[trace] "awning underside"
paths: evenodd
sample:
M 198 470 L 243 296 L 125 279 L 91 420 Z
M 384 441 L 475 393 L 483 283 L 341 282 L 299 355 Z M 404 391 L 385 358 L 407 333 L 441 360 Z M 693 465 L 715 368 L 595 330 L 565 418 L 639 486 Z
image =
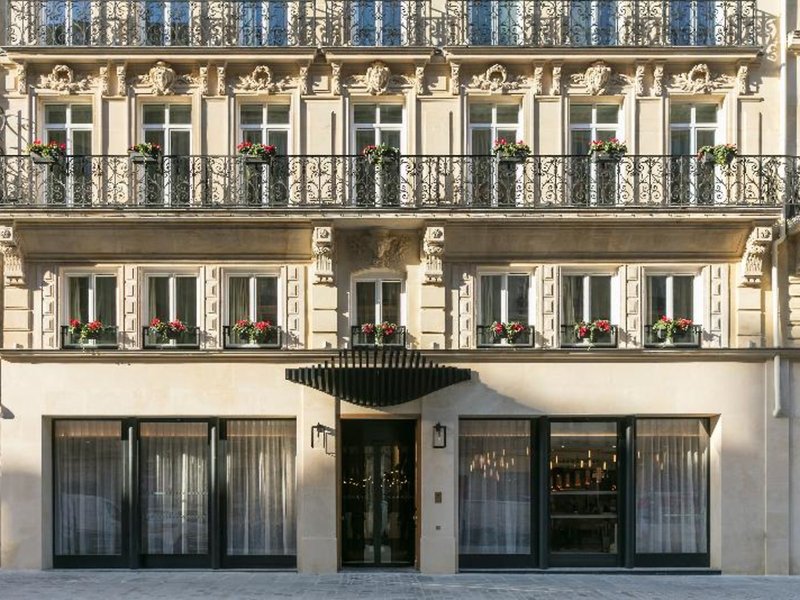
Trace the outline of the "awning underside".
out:
M 459 382 L 470 381 L 471 370 L 438 365 L 425 358 L 416 350 L 375 348 L 340 350 L 337 359 L 314 366 L 286 370 L 286 379 L 332 395 L 337 398 L 362 406 L 373 407 L 391 406 L 414 400 Z

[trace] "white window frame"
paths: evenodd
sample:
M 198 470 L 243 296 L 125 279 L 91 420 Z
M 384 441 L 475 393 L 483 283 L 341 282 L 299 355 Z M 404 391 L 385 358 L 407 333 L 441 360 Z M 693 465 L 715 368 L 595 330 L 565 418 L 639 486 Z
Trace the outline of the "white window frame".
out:
M 592 140 L 600 139 L 599 130 L 615 130 L 613 136 L 620 140 L 624 139 L 624 125 L 623 105 L 615 102 L 574 102 L 574 105 L 591 106 L 591 123 L 579 123 L 569 122 L 567 145 L 570 156 L 577 157 L 588 155 L 589 148 L 574 148 L 572 144 L 572 133 L 576 131 L 588 131 Z M 589 159 L 589 205 L 596 205 L 601 204 L 598 192 L 598 179 L 597 164 Z M 598 107 L 613 106 L 617 109 L 617 118 L 616 123 L 599 123 L 597 117 Z M 616 166 L 616 185 L 617 197 L 622 187 L 620 165 Z
M 183 102 L 169 102 L 159 101 L 140 103 L 139 115 L 143 142 L 148 131 L 159 131 L 163 133 L 162 158 L 171 156 L 180 158 L 180 156 L 172 154 L 170 135 L 173 131 L 186 131 L 189 135 L 189 142 L 190 154 L 185 157 L 190 163 L 190 171 L 192 158 L 191 150 L 193 146 L 193 123 L 195 118 L 194 107 L 191 103 Z M 172 206 L 172 186 L 171 161 L 162 162 L 164 187 L 163 194 L 163 206 Z M 145 124 L 145 106 L 164 106 L 164 123 L 154 124 Z M 171 112 L 173 106 L 188 106 L 190 110 L 190 123 L 171 123 Z M 189 190 L 188 205 L 194 204 L 194 186 L 192 185 L 190 173 L 190 179 L 187 183 Z M 138 175 L 145 178 L 145 170 L 141 169 Z
M 286 132 L 287 148 L 281 149 L 279 153 L 287 157 L 291 156 L 292 142 L 292 107 L 290 102 L 251 102 L 243 101 L 238 104 L 237 118 L 239 129 L 239 141 L 244 140 L 245 132 L 259 132 L 261 143 L 266 145 L 269 131 L 279 131 Z M 269 106 L 285 106 L 289 107 L 289 122 L 285 124 L 272 124 L 268 122 Z M 246 106 L 260 106 L 262 111 L 262 119 L 260 125 L 242 123 L 242 109 Z M 262 168 L 260 172 L 261 186 L 261 205 L 270 205 L 271 199 L 269 193 L 271 172 L 270 168 Z M 293 188 L 291 181 L 291 173 L 293 169 L 290 166 L 287 183 L 289 188 L 286 192 L 290 195 Z
M 96 320 L 95 281 L 97 277 L 115 278 L 115 318 L 117 330 L 117 337 L 122 329 L 122 315 L 121 310 L 122 304 L 121 275 L 118 269 L 110 268 L 98 268 L 93 270 L 79 269 L 62 269 L 59 279 L 62 292 L 59 313 L 61 317 L 61 326 L 69 325 L 69 321 L 77 316 L 70 314 L 69 308 L 70 300 L 70 278 L 88 277 L 90 281 L 89 288 L 89 321 Z
M 692 315 L 679 315 L 680 317 L 689 318 L 696 323 L 701 322 L 705 316 L 704 287 L 703 275 L 700 269 L 666 269 L 657 268 L 653 269 L 646 269 L 644 273 L 645 288 L 644 301 L 641 305 L 645 307 L 645 316 L 651 312 L 650 295 L 650 277 L 667 277 L 666 294 L 667 318 L 676 318 L 673 312 L 674 308 L 673 287 L 673 277 L 693 277 L 692 311 Z M 643 325 L 653 325 L 648 323 L 646 318 L 642 318 Z
M 273 278 L 277 280 L 277 312 L 275 325 L 283 327 L 284 321 L 284 287 L 283 278 L 280 272 L 276 271 L 254 271 L 248 270 L 240 272 L 233 270 L 231 271 L 226 271 L 224 275 L 225 288 L 224 317 L 223 321 L 226 325 L 231 326 L 235 324 L 229 322 L 230 292 L 230 279 L 233 277 L 245 277 L 249 278 L 249 314 L 248 318 L 253 322 L 255 319 L 255 304 L 256 280 L 259 278 Z
M 714 144 L 719 144 L 722 136 L 721 131 L 721 123 L 725 120 L 720 102 L 708 101 L 690 101 L 688 102 L 675 102 L 674 104 L 686 105 L 690 107 L 690 121 L 674 123 L 669 117 L 669 142 L 671 155 L 672 134 L 676 131 L 689 131 L 690 139 L 690 154 L 696 156 L 700 147 L 697 141 L 698 132 L 705 131 L 714 131 Z M 688 164 L 690 170 L 691 186 L 689 200 L 689 204 L 696 204 L 698 200 L 696 196 L 697 182 L 700 166 L 699 161 L 689 159 Z M 696 110 L 698 105 L 716 105 L 716 119 L 715 123 L 705 122 L 698 122 L 696 118 Z M 724 203 L 725 187 L 720 185 L 715 172 L 714 200 Z
M 66 155 L 70 157 L 73 153 L 74 141 L 73 134 L 77 132 L 89 132 L 93 146 L 93 134 L 94 106 L 89 102 L 63 102 L 44 101 L 41 107 L 41 118 L 43 139 L 46 143 L 49 138 L 51 132 L 64 132 L 66 141 Z M 73 205 L 75 201 L 75 161 L 69 161 L 65 170 L 64 190 L 65 194 L 64 201 L 66 205 Z M 47 107 L 62 106 L 66 108 L 66 116 L 65 123 L 58 123 L 50 124 L 47 120 Z M 72 113 L 75 106 L 89 107 L 92 113 L 92 121 L 88 123 L 72 123 Z M 46 193 L 47 185 L 44 190 Z
M 144 281 L 142 303 L 143 323 L 148 324 L 155 317 L 170 321 L 176 319 L 176 278 L 182 277 L 186 278 L 190 277 L 194 277 L 197 288 L 196 326 L 201 329 L 204 316 L 202 310 L 203 299 L 201 281 L 201 277 L 197 271 L 148 271 L 143 275 Z M 169 315 L 149 315 L 149 292 L 151 283 L 150 280 L 154 278 L 164 278 L 169 277 L 168 293 L 169 297 Z
M 501 301 L 501 314 L 498 319 L 503 322 L 508 322 L 508 276 L 524 276 L 528 277 L 528 311 L 527 320 L 525 324 L 530 327 L 535 327 L 536 303 L 536 289 L 535 274 L 534 270 L 520 269 L 509 268 L 510 269 L 478 269 L 477 274 L 477 279 L 476 314 L 478 318 L 475 319 L 477 325 L 486 326 L 490 326 L 492 323 L 477 323 L 482 313 L 482 304 L 484 278 L 492 276 L 502 276 Z M 508 344 L 508 340 L 502 338 L 499 343 L 502 345 Z
M 362 276 L 356 277 L 352 279 L 351 288 L 350 321 L 352 326 L 363 325 L 357 321 L 357 284 L 370 282 L 374 284 L 375 288 L 375 301 L 374 314 L 375 318 L 374 323 L 380 323 L 383 321 L 382 308 L 382 287 L 383 283 L 400 283 L 400 322 L 395 324 L 399 326 L 405 326 L 407 319 L 407 306 L 406 283 L 404 279 L 397 275 L 388 275 Z
M 359 99 L 352 102 L 349 112 L 349 121 L 351 133 L 349 142 L 352 156 L 360 155 L 363 149 L 356 146 L 357 132 L 362 131 L 372 131 L 374 135 L 374 145 L 380 145 L 383 131 L 400 132 L 400 155 L 404 154 L 406 143 L 406 130 L 405 126 L 407 118 L 405 102 L 385 102 L 363 99 Z M 381 110 L 383 106 L 401 107 L 401 123 L 382 123 L 380 117 Z M 356 106 L 374 106 L 376 110 L 372 123 L 357 123 L 355 119 L 355 112 Z M 376 175 L 375 190 L 375 206 L 379 208 L 382 204 L 383 185 L 382 172 L 378 171 Z M 400 188 L 399 192 L 400 198 L 407 197 L 404 189 L 408 180 L 405 174 L 408 164 L 400 160 Z M 352 205 L 357 205 L 356 183 L 354 179 L 351 186 Z
M 591 277 L 611 277 L 610 291 L 611 301 L 609 320 L 613 326 L 621 327 L 621 300 L 620 296 L 621 286 L 619 268 L 594 270 L 588 269 L 566 269 L 561 271 L 561 279 L 568 276 L 579 276 L 583 277 L 582 321 L 591 321 L 591 290 L 590 285 Z M 561 281 L 559 293 L 560 299 L 559 313 L 563 324 L 569 324 L 564 322 L 564 302 L 565 298 L 563 281 Z
M 500 130 L 515 129 L 515 139 L 510 141 L 522 140 L 523 118 L 521 102 L 483 102 L 477 101 L 469 104 L 466 111 L 467 141 L 468 152 L 470 156 L 475 156 L 476 150 L 472 147 L 474 131 L 489 131 L 493 142 L 500 138 Z M 491 106 L 492 112 L 491 123 L 471 123 L 469 107 L 480 104 Z M 517 110 L 516 122 L 498 122 L 497 111 L 499 106 L 515 106 Z M 491 207 L 499 206 L 498 186 L 499 178 L 499 172 L 498 168 L 492 168 L 492 188 Z M 472 204 L 473 196 L 472 186 L 468 186 L 466 191 L 468 204 Z M 517 179 L 523 175 L 524 164 L 515 164 Z M 525 200 L 518 194 L 514 201 L 517 206 L 521 206 Z M 463 171 L 471 170 L 472 165 L 470 162 L 469 169 L 465 169 L 466 165 L 462 166 Z M 471 174 L 466 181 L 473 181 Z M 524 193 L 524 189 L 519 191 Z

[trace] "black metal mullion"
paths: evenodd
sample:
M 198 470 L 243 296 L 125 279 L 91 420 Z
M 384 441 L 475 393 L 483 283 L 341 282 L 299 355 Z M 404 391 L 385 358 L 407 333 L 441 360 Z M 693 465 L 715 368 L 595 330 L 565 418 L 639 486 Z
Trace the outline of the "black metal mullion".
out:
M 618 460 L 624 461 L 619 465 L 621 478 L 621 487 L 624 497 L 623 510 L 619 512 L 620 526 L 623 533 L 621 537 L 623 544 L 622 548 L 623 566 L 627 568 L 633 568 L 635 563 L 635 514 L 636 510 L 635 489 L 635 417 L 627 417 L 622 421 L 623 431 L 622 439 L 625 445 L 619 448 Z
M 220 568 L 221 560 L 221 545 L 223 537 L 221 530 L 219 510 L 219 485 L 220 480 L 216 473 L 220 465 L 220 442 L 221 436 L 219 419 L 209 419 L 209 446 L 208 450 L 209 458 L 209 468 L 208 479 L 209 491 L 208 496 L 209 526 L 208 537 L 211 568 Z
M 539 479 L 538 494 L 539 503 L 538 510 L 538 563 L 540 568 L 544 569 L 549 566 L 550 535 L 549 518 L 550 495 L 549 480 L 549 433 L 550 419 L 542 416 L 538 421 L 538 469 L 542 474 Z
M 128 446 L 129 452 L 128 463 L 129 467 L 128 480 L 128 515 L 129 535 L 128 544 L 129 552 L 128 563 L 130 568 L 135 569 L 141 567 L 141 527 L 139 493 L 139 423 L 137 419 L 129 419 L 125 423 L 129 436 Z
M 380 552 L 381 548 L 380 539 L 382 527 L 381 511 L 380 509 L 382 502 L 382 490 L 378 483 L 380 474 L 380 466 L 376 450 L 381 447 L 373 441 L 371 444 L 373 452 L 373 480 L 372 484 L 373 490 L 373 500 L 372 504 L 373 520 L 373 545 L 374 565 L 381 565 L 381 559 Z

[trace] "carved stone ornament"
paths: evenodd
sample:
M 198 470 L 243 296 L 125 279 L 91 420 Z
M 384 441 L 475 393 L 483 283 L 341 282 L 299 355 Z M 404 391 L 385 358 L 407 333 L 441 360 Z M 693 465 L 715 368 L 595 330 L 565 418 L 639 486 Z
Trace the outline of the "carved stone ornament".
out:
M 126 96 L 126 92 L 127 70 L 126 65 L 122 64 L 116 66 L 117 88 L 117 96 L 122 97 Z
M 82 78 L 76 79 L 74 72 L 69 66 L 61 64 L 54 66 L 49 74 L 40 76 L 38 87 L 44 89 L 48 89 L 67 94 L 71 94 L 83 91 L 88 91 L 93 83 L 93 78 L 88 75 Z
M 613 74 L 611 67 L 603 61 L 597 61 L 587 68 L 585 72 L 571 75 L 570 79 L 573 84 L 585 87 L 587 93 L 591 95 L 602 95 L 608 93 L 612 86 L 623 86 L 630 83 L 630 79 L 626 76 L 619 74 Z
M 331 62 L 331 93 L 335 95 L 341 95 L 341 68 L 342 66 L 341 62 Z
M 740 267 L 741 273 L 739 285 L 743 287 L 760 287 L 761 285 L 766 261 L 773 239 L 773 227 L 755 227 L 748 238 Z
M 370 95 L 384 95 L 390 88 L 411 85 L 416 83 L 413 79 L 404 75 L 393 75 L 387 65 L 380 61 L 374 61 L 367 69 L 364 75 L 353 75 L 347 78 L 346 82 L 348 86 L 363 86 Z
M 26 282 L 25 277 L 25 267 L 23 259 L 21 246 L 15 235 L 14 228 L 10 226 L 0 226 L 0 252 L 2 252 L 3 260 L 4 281 L 6 286 L 25 286 Z
M 737 93 L 740 95 L 747 95 L 749 92 L 749 68 L 747 64 L 743 64 L 738 67 L 736 79 L 737 89 Z
M 334 283 L 333 259 L 334 249 L 333 228 L 329 226 L 314 227 L 312 239 L 312 251 L 315 258 L 315 283 L 329 285 Z
M 554 65 L 552 68 L 552 74 L 551 83 L 550 94 L 556 96 L 561 95 L 562 91 L 562 84 L 561 80 L 562 76 L 562 67 L 559 65 Z
M 543 80 L 544 68 L 540 65 L 535 65 L 532 82 L 533 93 L 536 95 L 543 95 Z
M 645 64 L 637 64 L 635 68 L 634 84 L 635 92 L 636 96 L 643 96 L 645 93 Z
M 445 238 L 444 228 L 440 226 L 432 226 L 426 228 L 423 238 L 423 245 L 422 249 L 423 255 L 424 277 L 424 284 L 433 284 L 437 285 L 443 283 L 443 262 Z
M 460 64 L 455 62 L 450 62 L 450 90 L 452 95 L 458 95 L 460 92 Z
M 203 96 L 207 96 L 209 92 L 208 77 L 208 66 L 199 66 L 199 84 L 201 93 Z
M 288 88 L 292 82 L 292 78 L 287 76 L 277 81 L 273 79 L 273 75 L 271 69 L 265 65 L 260 65 L 255 67 L 250 74 L 240 77 L 237 90 L 242 91 L 259 92 L 264 93 L 281 92 Z
M 468 87 L 494 93 L 506 93 L 506 92 L 519 89 L 526 79 L 520 76 L 509 76 L 506 68 L 499 64 L 494 64 L 483 73 L 472 77 Z
M 415 93 L 418 95 L 422 95 L 426 93 L 425 78 L 425 65 L 415 65 L 415 74 L 414 78 L 415 86 Z
M 23 62 L 17 65 L 16 71 L 16 75 L 17 93 L 22 94 L 27 94 L 27 71 L 26 66 Z
M 696 94 L 703 93 L 707 94 L 723 86 L 732 84 L 732 77 L 725 75 L 713 76 L 707 64 L 701 63 L 696 65 L 686 73 L 677 74 L 673 76 L 673 85 L 680 90 L 686 92 Z
M 664 64 L 656 64 L 653 69 L 653 80 L 652 95 L 655 97 L 659 97 L 663 96 L 664 92 Z
M 101 66 L 99 69 L 99 78 L 101 94 L 108 97 L 110 88 L 109 77 L 109 70 L 107 66 Z
M 217 66 L 217 89 L 216 94 L 219 96 L 225 96 L 227 87 L 226 70 L 226 66 Z
M 404 257 L 407 251 L 411 246 L 411 240 L 408 236 L 388 231 L 376 231 L 368 230 L 351 238 L 350 243 L 350 248 L 354 255 L 354 259 L 359 266 L 370 268 L 384 268 L 396 270 L 402 269 L 405 265 Z
M 301 66 L 299 70 L 298 80 L 298 84 L 299 90 L 301 95 L 305 95 L 309 94 L 309 66 Z
M 165 95 L 171 95 L 175 93 L 175 87 L 180 84 L 187 85 L 197 83 L 191 75 L 177 75 L 175 71 L 170 65 L 163 61 L 157 61 L 147 74 L 133 78 L 132 83 L 135 85 L 142 85 L 150 88 L 151 93 L 158 96 Z

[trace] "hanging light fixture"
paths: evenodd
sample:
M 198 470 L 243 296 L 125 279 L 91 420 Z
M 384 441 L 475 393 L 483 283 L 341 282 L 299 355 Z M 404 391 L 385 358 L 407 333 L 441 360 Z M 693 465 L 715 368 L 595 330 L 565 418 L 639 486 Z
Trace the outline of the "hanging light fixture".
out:
M 446 443 L 447 427 L 443 425 L 438 421 L 433 427 L 433 448 L 446 448 Z

